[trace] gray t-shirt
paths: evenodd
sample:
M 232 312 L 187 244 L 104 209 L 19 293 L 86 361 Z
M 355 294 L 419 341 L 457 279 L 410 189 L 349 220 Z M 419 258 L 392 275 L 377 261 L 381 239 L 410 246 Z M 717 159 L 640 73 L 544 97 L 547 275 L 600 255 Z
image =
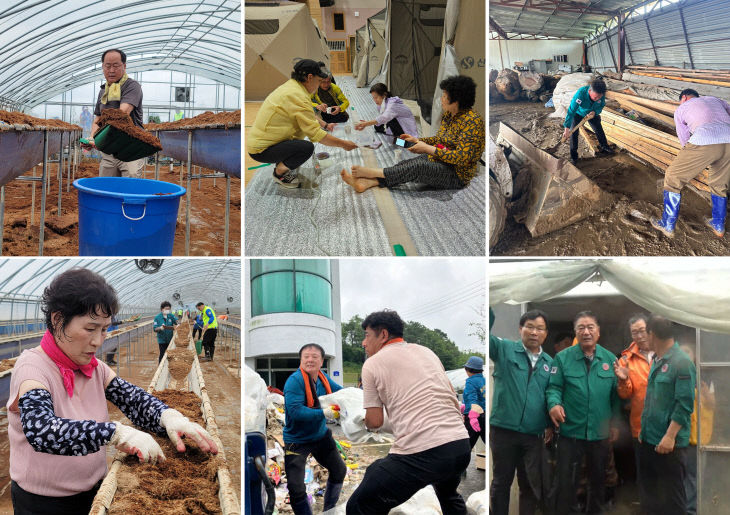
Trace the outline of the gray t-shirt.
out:
M 141 85 L 135 80 L 129 78 L 121 85 L 121 99 L 118 101 L 109 101 L 105 104 L 100 103 L 105 87 L 103 83 L 98 94 L 96 106 L 94 112 L 95 116 L 100 116 L 103 109 L 114 108 L 118 109 L 122 103 L 127 103 L 133 105 L 134 107 L 130 114 L 133 123 L 143 129 L 143 116 L 142 103 L 143 95 Z

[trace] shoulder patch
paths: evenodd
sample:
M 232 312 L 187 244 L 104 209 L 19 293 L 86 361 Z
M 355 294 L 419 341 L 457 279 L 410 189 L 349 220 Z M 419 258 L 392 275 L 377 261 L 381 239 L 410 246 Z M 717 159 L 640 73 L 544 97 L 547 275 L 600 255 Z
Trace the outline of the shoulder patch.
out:
M 578 105 L 582 104 L 582 100 L 580 99 L 576 99 L 576 102 Z
M 667 372 L 668 368 L 668 364 L 665 363 L 661 368 L 661 372 Z
M 549 372 L 550 369 L 548 365 L 546 364 L 543 365 L 544 371 Z
M 557 373 L 557 366 L 553 366 L 550 371 L 551 374 L 553 374 Z

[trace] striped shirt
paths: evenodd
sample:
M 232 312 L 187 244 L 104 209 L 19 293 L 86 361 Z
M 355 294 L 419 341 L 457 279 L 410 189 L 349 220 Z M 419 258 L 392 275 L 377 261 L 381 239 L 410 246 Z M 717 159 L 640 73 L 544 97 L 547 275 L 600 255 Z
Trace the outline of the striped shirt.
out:
M 674 117 L 677 134 L 682 148 L 689 142 L 697 146 L 730 143 L 730 105 L 723 100 L 710 96 L 704 96 L 688 99 L 676 109 Z

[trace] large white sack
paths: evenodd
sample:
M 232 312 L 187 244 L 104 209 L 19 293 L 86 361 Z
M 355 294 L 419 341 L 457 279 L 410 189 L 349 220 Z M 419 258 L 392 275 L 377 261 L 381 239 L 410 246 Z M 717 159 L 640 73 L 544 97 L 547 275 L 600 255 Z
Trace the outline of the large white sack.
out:
M 347 387 L 331 394 L 319 397 L 320 403 L 323 409 L 335 404 L 340 407 L 340 415 L 339 422 L 346 437 L 351 441 L 355 443 L 363 443 L 369 441 L 381 442 L 385 441 L 392 440 L 392 430 L 388 421 L 384 410 L 384 423 L 377 433 L 368 431 L 364 422 L 365 414 L 365 410 L 363 406 L 363 392 L 360 388 Z
M 453 387 L 455 391 L 459 392 L 464 390 L 467 377 L 468 377 L 465 369 L 463 368 L 458 369 L 446 371 L 446 374 Z
M 553 92 L 553 103 L 556 111 L 549 116 L 552 117 L 564 119 L 573 96 L 577 90 L 584 86 L 589 85 L 593 77 L 591 73 L 572 73 L 564 76 L 560 79 Z
M 389 515 L 441 515 L 442 511 L 437 497 L 435 491 L 430 484 L 416 493 L 406 502 L 389 511 Z
M 488 508 L 486 490 L 482 490 L 477 492 L 472 493 L 468 498 L 466 505 L 468 515 L 486 515 Z
M 261 376 L 248 366 L 246 366 L 244 379 L 245 397 L 244 411 L 245 415 L 244 428 L 245 432 L 253 432 L 257 431 L 266 434 L 266 411 L 268 399 L 268 392 L 265 381 L 261 377 Z

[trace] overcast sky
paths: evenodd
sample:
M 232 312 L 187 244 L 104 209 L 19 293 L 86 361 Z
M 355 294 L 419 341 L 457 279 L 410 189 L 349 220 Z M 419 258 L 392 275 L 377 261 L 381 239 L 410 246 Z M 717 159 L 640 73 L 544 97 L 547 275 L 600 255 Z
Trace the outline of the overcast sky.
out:
M 407 321 L 418 321 L 430 329 L 441 328 L 463 351 L 480 347 L 478 339 L 467 334 L 474 330 L 468 324 L 479 320 L 478 310 L 485 305 L 485 261 L 481 259 L 458 258 L 444 259 L 420 258 L 396 259 L 340 259 L 341 307 L 343 324 L 356 314 L 363 317 L 370 313 L 384 308 L 395 309 Z

